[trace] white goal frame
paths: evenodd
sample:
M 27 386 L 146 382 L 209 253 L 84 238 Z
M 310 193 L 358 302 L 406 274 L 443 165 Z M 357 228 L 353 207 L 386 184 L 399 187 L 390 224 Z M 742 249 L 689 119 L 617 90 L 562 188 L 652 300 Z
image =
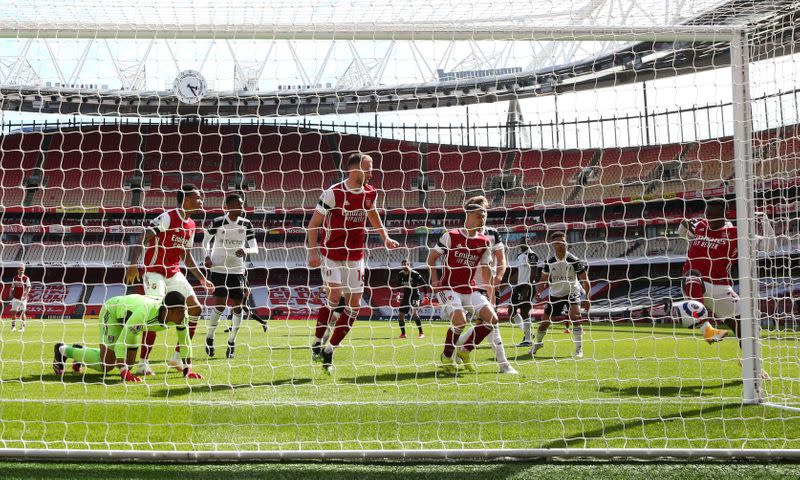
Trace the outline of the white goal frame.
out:
M 736 212 L 739 248 L 738 260 L 741 302 L 743 403 L 796 410 L 800 409 L 766 402 L 761 393 L 760 327 L 754 295 L 758 292 L 754 263 L 757 257 L 754 245 L 754 163 L 752 143 L 752 115 L 750 102 L 748 30 L 743 26 L 607 27 L 526 28 L 519 25 L 493 25 L 476 23 L 468 28 L 436 23 L 407 26 L 395 24 L 314 24 L 243 27 L 219 25 L 163 25 L 153 26 L 125 25 L 91 26 L 60 23 L 38 24 L 3 20 L 0 24 L 0 38 L 115 38 L 222 39 L 409 40 L 538 40 L 697 41 L 730 43 L 732 81 Z M 759 459 L 800 459 L 800 450 L 661 448 L 616 449 L 572 448 L 491 449 L 369 450 L 184 451 L 152 450 L 148 451 L 37 449 L 2 448 L 0 459 L 105 461 L 196 462 L 334 460 L 427 460 L 488 459 L 533 460 L 545 458 L 646 459 L 750 458 Z

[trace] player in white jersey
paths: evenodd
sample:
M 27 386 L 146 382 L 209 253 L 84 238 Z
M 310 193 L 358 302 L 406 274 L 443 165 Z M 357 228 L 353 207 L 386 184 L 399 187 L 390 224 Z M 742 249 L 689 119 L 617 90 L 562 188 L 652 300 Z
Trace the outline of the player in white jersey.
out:
M 490 242 L 491 260 L 491 278 L 487 278 L 479 268 L 475 275 L 475 282 L 482 294 L 486 295 L 492 304 L 496 303 L 496 292 L 499 288 L 507 268 L 507 263 L 505 251 L 505 246 L 499 233 L 496 229 L 484 226 L 481 233 L 489 238 Z M 506 374 L 515 374 L 519 373 L 511 366 L 506 354 L 499 328 L 494 328 L 488 337 L 496 359 L 499 365 L 499 373 Z M 474 331 L 474 325 L 459 336 L 457 346 L 462 346 Z M 489 207 L 488 201 L 484 205 L 485 209 Z
M 572 333 L 575 346 L 574 358 L 583 358 L 582 342 L 583 330 L 580 322 L 580 306 L 588 313 L 590 306 L 589 294 L 591 286 L 588 277 L 586 263 L 571 253 L 567 251 L 566 235 L 562 232 L 555 232 L 550 236 L 551 245 L 555 254 L 547 260 L 544 264 L 539 282 L 536 287 L 535 303 L 540 301 L 544 288 L 549 285 L 549 297 L 545 306 L 544 317 L 538 328 L 536 335 L 536 340 L 530 351 L 531 356 L 543 347 L 543 339 L 551 324 L 552 316 L 557 315 L 562 315 L 564 310 L 568 310 L 568 316 L 573 325 Z M 582 303 L 580 297 L 586 295 Z
M 215 308 L 212 312 L 206 339 L 206 352 L 211 358 L 215 354 L 214 337 L 221 315 L 230 300 L 232 308 L 232 324 L 227 341 L 226 358 L 233 358 L 235 351 L 235 340 L 243 318 L 243 312 L 249 293 L 245 265 L 246 255 L 257 253 L 258 249 L 253 228 L 251 222 L 244 217 L 244 201 L 239 193 L 228 195 L 225 200 L 225 214 L 214 219 L 204 235 L 203 247 L 206 252 L 205 265 L 211 272 L 210 278 L 214 286 Z

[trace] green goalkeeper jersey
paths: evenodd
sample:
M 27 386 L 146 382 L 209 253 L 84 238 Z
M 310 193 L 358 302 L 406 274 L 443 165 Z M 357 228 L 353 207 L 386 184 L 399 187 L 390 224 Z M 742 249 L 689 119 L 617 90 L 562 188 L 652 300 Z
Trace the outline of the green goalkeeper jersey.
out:
M 113 349 L 117 357 L 122 358 L 128 349 L 139 348 L 141 341 L 142 332 L 159 332 L 168 329 L 170 325 L 161 323 L 159 319 L 159 312 L 163 302 L 160 298 L 133 294 L 114 297 L 106 301 L 100 311 L 100 342 Z M 191 357 L 191 345 L 186 324 L 176 324 L 181 357 L 186 358 Z

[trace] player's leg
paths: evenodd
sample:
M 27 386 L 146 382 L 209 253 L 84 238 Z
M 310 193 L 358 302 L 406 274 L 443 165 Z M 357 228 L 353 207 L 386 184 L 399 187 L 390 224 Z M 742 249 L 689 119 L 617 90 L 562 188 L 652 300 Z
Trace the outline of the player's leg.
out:
M 584 333 L 582 325 L 580 307 L 579 302 L 578 304 L 579 298 L 574 301 L 570 300 L 569 309 L 569 318 L 572 325 L 572 333 L 575 350 L 573 356 L 575 359 L 583 358 L 583 335 Z
M 18 321 L 19 311 L 18 302 L 16 299 L 12 299 L 12 314 L 11 332 L 15 332 L 17 328 L 16 327 Z
M 359 310 L 364 288 L 363 278 L 364 276 L 364 260 L 347 262 L 342 270 L 343 288 L 343 293 L 345 300 L 345 308 L 338 318 L 332 331 L 330 339 L 328 343 L 324 348 L 322 354 L 323 369 L 327 372 L 331 371 L 334 350 L 339 346 L 352 328 L 357 316 Z
M 518 328 L 523 329 L 523 324 L 524 318 L 520 310 L 520 306 L 522 302 L 524 285 L 518 285 L 513 288 L 511 301 L 512 311 L 512 315 L 509 321 Z
M 115 322 L 110 322 L 105 307 L 100 310 L 99 316 L 100 322 L 98 326 L 98 332 L 100 348 L 88 348 L 76 343 L 70 346 L 60 343 L 55 344 L 54 353 L 53 370 L 58 375 L 63 375 L 65 368 L 65 364 L 68 359 L 73 359 L 73 371 L 79 373 L 83 364 L 94 370 L 104 373 L 114 368 L 116 361 L 114 350 L 105 348 L 106 343 L 113 345 L 119 338 L 123 326 Z
M 533 320 L 531 317 L 530 313 L 532 306 L 531 301 L 527 301 L 520 304 L 519 312 L 523 320 L 522 321 L 523 341 L 517 346 L 522 347 L 528 347 L 532 346 L 532 340 Z
M 186 299 L 187 309 L 187 314 L 186 318 L 189 332 L 189 340 L 192 340 L 196 331 L 198 322 L 202 312 L 202 307 L 194 291 L 194 289 L 182 273 L 178 273 L 166 280 L 166 285 L 167 291 L 176 291 L 184 295 Z M 180 353 L 180 346 L 178 343 L 171 357 L 167 362 L 169 366 L 183 373 L 184 365 Z
M 137 366 L 137 373 L 140 375 L 153 375 L 155 374 L 149 363 L 149 359 L 156 337 L 156 332 L 144 332 L 140 352 L 140 362 Z M 161 298 L 165 296 L 167 292 L 166 280 L 164 276 L 153 272 L 146 272 L 142 277 L 143 287 L 146 295 Z
M 535 341 L 530 350 L 530 355 L 535 355 L 544 345 L 544 338 L 547 332 L 550 327 L 553 313 L 558 309 L 563 308 L 562 302 L 551 298 L 545 303 L 544 315 L 541 322 L 539 324 L 536 333 Z
M 518 373 L 511 365 L 508 359 L 501 335 L 499 325 L 495 324 L 494 327 L 488 336 L 488 340 L 494 353 L 494 357 L 499 367 L 499 373 L 504 374 L 516 374 Z
M 494 308 L 488 298 L 477 292 L 470 294 L 468 299 L 470 309 L 474 311 L 479 321 L 474 327 L 470 335 L 459 349 L 458 354 L 464 366 L 471 371 L 475 370 L 474 360 L 471 353 L 481 342 L 492 334 L 498 322 L 498 318 Z M 506 358 L 505 363 L 509 363 Z
M 210 279 L 215 286 L 214 295 L 214 300 L 215 304 L 209 319 L 209 325 L 206 337 L 205 345 L 206 354 L 210 357 L 215 356 L 214 339 L 216 330 L 227 305 L 228 295 L 228 291 L 225 282 L 225 275 L 217 272 L 211 272 Z
M 244 300 L 246 292 L 246 288 L 243 277 L 239 274 L 229 279 L 227 283 L 229 287 L 229 297 L 233 304 L 232 322 L 227 341 L 226 358 L 234 358 L 235 346 L 236 337 L 243 321 L 244 310 Z
M 706 294 L 706 287 L 711 284 L 703 281 L 698 270 L 690 270 L 682 277 L 682 288 L 684 296 L 687 300 L 695 300 L 705 305 L 709 310 L 713 311 L 713 305 L 714 301 L 712 296 Z M 706 320 L 700 327 L 705 340 L 710 344 L 722 340 L 727 334 L 726 330 L 715 328 L 710 321 Z
M 245 294 L 246 298 L 244 302 L 245 316 L 247 318 L 253 319 L 259 323 L 266 334 L 269 328 L 267 321 L 271 318 L 269 312 L 266 319 L 256 313 L 256 306 L 252 296 L 246 274 L 244 276 L 245 288 Z
M 421 320 L 418 313 L 419 301 L 418 298 L 416 301 L 412 301 L 411 307 L 411 315 L 417 327 L 418 331 L 418 338 L 425 338 L 424 334 Z
M 399 338 L 403 339 L 407 337 L 405 329 L 405 319 L 406 313 L 410 308 L 405 306 L 405 300 L 403 300 L 404 304 L 400 306 L 398 316 L 398 323 L 401 333 Z
M 18 329 L 19 333 L 23 333 L 25 329 L 26 325 L 26 319 L 27 301 L 22 301 L 20 306 L 19 315 L 19 327 Z
M 327 340 L 328 326 L 342 296 L 342 285 L 343 281 L 341 264 L 322 256 L 321 259 L 322 263 L 320 268 L 325 296 L 325 303 L 319 308 L 316 323 L 314 336 L 312 340 L 312 360 L 317 361 L 321 361 L 322 347 Z
M 461 295 L 451 290 L 446 290 L 438 293 L 442 311 L 442 319 L 447 321 L 451 324 L 447 331 L 445 339 L 442 353 L 440 357 L 442 365 L 448 373 L 456 373 L 458 366 L 458 358 L 455 354 L 457 343 L 467 323 L 466 313 L 463 306 Z
M 323 336 L 321 344 L 324 345 L 328 342 L 335 326 L 341 315 L 344 312 L 346 304 L 344 295 L 343 294 L 339 297 L 339 301 L 328 318 L 328 325 Z
M 211 313 L 209 320 L 209 325 L 206 337 L 206 348 L 205 346 L 206 354 L 210 357 L 215 357 L 215 352 L 214 341 L 215 333 L 227 303 L 227 298 L 225 297 L 217 296 L 215 291 L 215 305 Z
M 508 360 L 499 328 L 493 328 L 487 337 L 493 351 L 494 357 L 498 364 L 500 373 L 507 373 L 512 374 L 517 373 Z M 474 316 L 478 318 L 479 322 L 460 335 L 457 345 L 460 347 L 466 344 L 469 340 L 475 336 L 475 329 L 482 328 L 483 322 L 478 314 Z M 483 307 L 484 302 L 481 300 L 479 304 L 473 305 L 471 300 L 471 310 L 480 312 Z M 485 293 L 480 295 L 485 297 Z

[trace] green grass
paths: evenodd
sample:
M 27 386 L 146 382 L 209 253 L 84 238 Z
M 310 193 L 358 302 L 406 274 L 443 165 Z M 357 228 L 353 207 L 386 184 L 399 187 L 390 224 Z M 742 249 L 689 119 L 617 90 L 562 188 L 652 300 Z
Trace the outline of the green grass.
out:
M 207 377 L 204 381 L 188 381 L 156 360 L 167 358 L 167 343 L 174 346 L 174 336 L 160 336 L 152 358 L 158 375 L 139 385 L 122 385 L 116 372 L 104 380 L 101 374 L 66 375 L 63 381 L 51 372 L 52 344 L 57 341 L 96 343 L 96 320 L 81 321 L 31 322 L 22 339 L 4 324 L 0 346 L 0 438 L 3 447 L 54 448 L 187 449 L 364 449 L 585 447 L 800 448 L 800 413 L 741 403 L 742 385 L 735 340 L 711 346 L 684 329 L 601 325 L 586 327 L 584 360 L 573 361 L 571 337 L 554 326 L 536 360 L 512 345 L 520 340 L 520 332 L 505 325 L 502 330 L 512 362 L 522 375 L 518 377 L 498 375 L 488 344 L 477 351 L 478 372 L 450 376 L 435 368 L 445 327 L 440 323 L 428 328 L 426 339 L 396 340 L 397 330 L 385 322 L 359 321 L 343 347 L 336 352 L 334 377 L 328 377 L 311 361 L 308 347 L 311 325 L 304 322 L 274 322 L 266 335 L 253 321 L 240 333 L 235 361 L 224 358 L 225 333 L 217 333 L 218 358 L 207 359 L 202 348 L 205 329 L 202 324 L 195 339 L 195 369 Z M 765 367 L 775 378 L 765 386 L 771 399 L 799 399 L 798 339 L 784 335 L 764 340 Z
M 0 474 L 4 479 L 57 478 L 64 480 L 75 478 L 82 480 L 100 478 L 109 479 L 126 479 L 135 478 L 160 480 L 172 478 L 200 478 L 217 479 L 224 476 L 227 480 L 260 478 L 279 479 L 378 479 L 401 478 L 405 480 L 476 480 L 497 479 L 512 480 L 552 478 L 588 479 L 607 478 L 657 478 L 661 480 L 714 479 L 757 479 L 762 480 L 796 478 L 800 475 L 800 466 L 793 464 L 724 463 L 706 462 L 693 464 L 681 463 L 585 463 L 579 462 L 557 463 L 509 463 L 399 464 L 395 463 L 366 465 L 362 464 L 332 463 L 324 464 L 312 462 L 307 463 L 202 465 L 128 464 L 16 463 L 0 464 Z

